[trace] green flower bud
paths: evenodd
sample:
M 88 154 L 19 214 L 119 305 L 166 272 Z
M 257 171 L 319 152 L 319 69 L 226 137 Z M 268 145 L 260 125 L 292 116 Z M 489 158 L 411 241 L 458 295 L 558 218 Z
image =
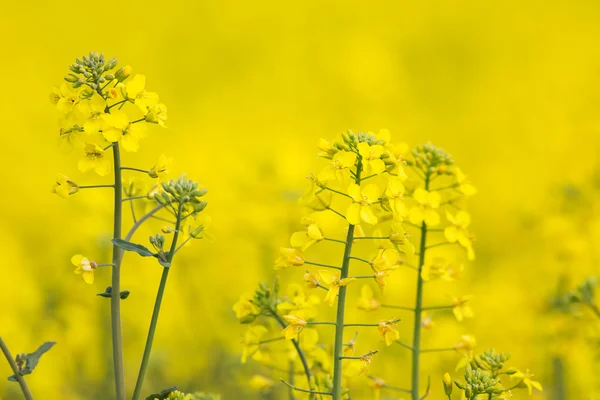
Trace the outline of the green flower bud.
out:
M 443 381 L 444 391 L 447 396 L 450 396 L 452 393 L 453 388 L 452 381 L 452 380 L 449 374 L 447 373 L 445 373 L 443 377 Z
M 77 76 L 76 76 L 72 74 L 69 74 L 64 77 L 64 80 L 70 83 L 74 83 L 80 80 L 79 79 Z

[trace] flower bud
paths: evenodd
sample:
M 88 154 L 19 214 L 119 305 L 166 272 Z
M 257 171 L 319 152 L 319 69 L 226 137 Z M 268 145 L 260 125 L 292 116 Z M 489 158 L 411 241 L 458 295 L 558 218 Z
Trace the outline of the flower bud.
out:
M 447 373 L 445 373 L 443 377 L 443 379 L 444 391 L 447 396 L 450 396 L 452 393 L 453 388 L 452 381 L 452 380 L 449 374 Z
M 64 77 L 64 80 L 70 83 L 74 83 L 78 81 L 79 79 L 78 77 L 72 74 L 69 74 Z
M 209 202 L 203 201 L 193 205 L 194 212 L 198 213 L 204 210 L 206 207 L 208 203 Z
M 454 379 L 454 383 L 459 389 L 464 390 L 465 388 L 465 387 L 460 381 L 456 379 L 455 381 Z
M 128 78 L 131 73 L 132 68 L 128 65 L 116 71 L 115 76 L 116 79 L 120 82 L 121 82 Z

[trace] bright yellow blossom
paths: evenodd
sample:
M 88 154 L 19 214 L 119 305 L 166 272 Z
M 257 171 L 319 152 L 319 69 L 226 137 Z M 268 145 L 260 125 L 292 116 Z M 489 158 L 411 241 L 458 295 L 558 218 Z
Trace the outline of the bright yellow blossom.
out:
M 242 342 L 244 346 L 243 348 L 241 360 L 242 363 L 246 363 L 249 356 L 250 357 L 259 356 L 258 354 L 260 351 L 260 342 L 263 336 L 268 332 L 267 328 L 261 325 L 253 325 L 248 327 L 248 329 L 244 335 L 244 338 Z
M 325 210 L 330 206 L 332 199 L 332 192 L 324 189 L 325 184 L 312 175 L 307 178 L 311 181 L 308 187 L 302 196 L 298 201 L 298 205 L 310 208 L 316 211 L 321 211 Z
M 153 92 L 149 92 L 145 90 L 146 79 L 144 75 L 139 74 L 135 76 L 125 84 L 125 91 L 128 98 L 134 100 L 135 105 L 145 114 L 147 113 L 149 107 L 158 104 L 159 100 L 158 94 Z
M 384 339 L 387 346 L 389 346 L 395 341 L 399 340 L 400 336 L 399 332 L 392 327 L 397 324 L 398 320 L 394 319 L 389 320 L 385 320 L 380 322 L 378 326 L 378 335 Z
M 331 142 L 325 139 L 321 138 L 320 138 L 317 145 L 318 148 L 321 152 L 318 154 L 320 157 L 327 158 L 331 159 L 333 155 L 335 155 L 338 150 Z
M 381 307 L 380 301 L 374 297 L 373 291 L 369 285 L 363 285 L 361 289 L 361 295 L 356 306 L 360 309 L 367 311 L 372 311 L 377 309 Z
M 74 89 L 71 84 L 64 83 L 59 87 L 54 87 L 53 92 L 51 96 L 51 100 L 57 105 L 58 110 L 64 114 L 70 113 L 78 102 L 79 102 L 81 90 L 79 89 Z
M 389 157 L 385 159 L 385 163 L 392 168 L 388 167 L 388 172 L 392 175 L 396 176 L 403 181 L 407 179 L 407 175 L 404 169 L 405 164 L 406 166 L 405 156 L 409 150 L 409 146 L 405 143 L 400 143 L 395 145 L 390 144 L 386 145 L 386 149 L 388 153 Z
M 394 219 L 398 220 L 402 220 L 403 217 L 406 216 L 407 212 L 406 206 L 404 200 L 404 186 L 401 179 L 397 177 L 390 176 L 388 180 L 387 185 L 385 191 L 385 195 L 389 204 L 390 208 L 394 215 Z
M 288 324 L 282 332 L 282 334 L 287 340 L 293 339 L 297 339 L 298 335 L 307 324 L 305 320 L 292 315 L 285 315 L 282 317 Z
M 389 248 L 379 249 L 377 255 L 369 262 L 371 269 L 375 272 L 392 270 L 398 267 L 399 254 L 395 249 Z
M 445 258 L 439 257 L 435 257 L 424 265 L 421 272 L 421 276 L 423 280 L 428 281 L 440 278 L 447 281 L 453 281 L 459 278 L 464 269 L 464 265 L 462 264 L 456 265 L 448 262 Z
M 72 264 L 76 266 L 75 273 L 77 274 L 81 274 L 83 278 L 86 283 L 91 284 L 94 282 L 94 271 L 97 267 L 97 264 L 83 256 L 78 254 L 79 255 L 74 255 L 71 259 Z
M 304 257 L 298 250 L 291 248 L 280 248 L 280 256 L 275 262 L 275 268 L 276 270 L 298 266 L 302 266 L 304 263 Z
M 112 167 L 112 163 L 110 159 L 106 157 L 104 149 L 93 143 L 86 143 L 84 149 L 85 157 L 79 160 L 78 166 L 81 172 L 87 172 L 93 169 L 99 176 L 107 176 L 111 171 Z
M 268 389 L 274 385 L 274 381 L 262 375 L 255 375 L 250 379 L 249 386 L 254 390 L 259 391 L 263 391 L 267 389 Z
M 384 162 L 381 158 L 385 148 L 381 145 L 370 145 L 365 142 L 360 142 L 357 146 L 359 153 L 362 158 L 362 162 L 364 170 L 367 175 L 378 175 L 385 171 L 386 167 Z
M 89 135 L 97 134 L 104 129 L 105 125 L 102 119 L 106 106 L 106 103 L 103 97 L 98 94 L 94 94 L 90 99 L 81 100 L 77 105 L 77 110 L 81 115 L 84 121 L 83 126 L 84 132 Z
M 168 177 L 168 167 L 170 163 L 171 165 L 172 159 L 167 157 L 163 154 L 161 154 L 158 159 L 154 166 L 148 171 L 148 175 L 152 178 L 157 178 L 162 181 L 166 181 Z
M 534 375 L 530 373 L 530 369 L 526 369 L 525 373 L 518 371 L 514 374 L 510 375 L 511 380 L 516 381 L 520 381 L 517 387 L 527 388 L 529 395 L 532 395 L 533 389 L 534 388 L 540 391 L 544 391 L 542 385 L 538 382 L 531 379 Z
M 452 310 L 454 315 L 459 322 L 463 321 L 464 318 L 473 318 L 474 314 L 471 308 L 468 303 L 473 297 L 472 295 L 465 295 L 467 296 L 456 297 L 452 297 Z
M 347 278 L 341 279 L 337 274 L 333 273 L 328 270 L 319 270 L 319 274 L 321 278 L 325 283 L 329 285 L 329 289 L 324 300 L 326 302 L 332 307 L 339 293 L 340 287 L 343 287 L 356 280 L 356 278 Z
M 333 155 L 331 163 L 329 164 L 320 172 L 318 177 L 320 181 L 327 182 L 336 179 L 341 183 L 345 182 L 350 176 L 350 170 L 354 165 L 356 161 L 356 153 L 341 150 Z
M 237 319 L 241 319 L 250 315 L 259 315 L 260 311 L 259 307 L 254 303 L 253 298 L 254 297 L 252 293 L 248 292 L 242 294 L 238 302 L 233 305 L 233 311 L 235 311 Z
M 130 123 L 126 113 L 118 110 L 113 112 L 110 114 L 103 114 L 102 119 L 108 126 L 103 132 L 105 139 L 110 142 L 121 142 L 123 149 L 130 152 L 136 152 L 139 148 L 139 141 L 146 136 L 146 125 L 139 123 Z
M 148 108 L 148 112 L 145 116 L 145 121 L 149 123 L 154 123 L 159 125 L 162 127 L 166 127 L 165 122 L 167 119 L 167 109 L 165 105 L 161 103 L 149 106 Z
M 471 196 L 477 193 L 477 189 L 470 182 L 460 168 L 456 167 L 454 170 L 454 174 L 458 185 L 458 189 L 466 196 Z
M 68 177 L 63 175 L 57 175 L 56 182 L 52 188 L 52 192 L 58 195 L 63 198 L 67 198 L 70 195 L 77 193 L 79 190 L 79 185 L 72 181 L 68 180 Z
M 312 221 L 305 221 L 309 223 L 306 231 L 301 231 L 293 233 L 290 240 L 291 246 L 301 248 L 302 251 L 304 251 L 308 248 L 314 244 L 324 240 L 323 233 L 317 224 Z
M 356 184 L 353 183 L 349 186 L 347 191 L 353 202 L 348 208 L 346 212 L 346 217 L 349 223 L 353 225 L 359 225 L 362 220 L 372 225 L 377 224 L 378 219 L 373 210 L 373 204 L 379 201 L 380 190 L 376 185 L 370 184 L 362 189 Z
M 440 217 L 438 213 L 435 209 L 439 208 L 441 199 L 439 193 L 435 192 L 430 192 L 422 188 L 417 188 L 413 194 L 413 199 L 418 203 L 411 208 L 409 215 L 410 221 L 414 224 L 420 224 L 423 222 L 430 226 L 434 226 L 440 223 Z

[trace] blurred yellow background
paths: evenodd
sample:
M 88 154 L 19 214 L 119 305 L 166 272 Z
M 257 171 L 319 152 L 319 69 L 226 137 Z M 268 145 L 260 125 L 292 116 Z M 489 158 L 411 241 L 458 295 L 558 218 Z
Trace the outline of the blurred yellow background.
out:
M 173 177 L 184 172 L 207 187 L 216 243 L 200 243 L 188 248 L 171 273 L 145 388 L 147 393 L 170 386 L 221 393 L 225 399 L 263 399 L 247 386 L 249 378 L 260 369 L 256 364 L 239 365 L 241 327 L 230 308 L 242 292 L 253 290 L 258 280 L 272 281 L 275 252 L 299 226 L 300 211 L 295 202 L 305 186 L 305 175 L 318 167 L 315 145 L 319 137 L 331 138 L 345 130 L 390 130 L 394 138 L 415 145 L 429 140 L 450 152 L 480 191 L 470 204 L 478 258 L 467 269 L 459 292 L 473 294 L 476 318 L 461 325 L 445 319 L 424 339 L 426 344 L 452 344 L 461 333 L 474 333 L 480 350 L 491 347 L 512 352 L 515 366 L 531 369 L 546 388 L 541 398 L 553 399 L 557 371 L 564 367 L 569 399 L 596 398 L 600 395 L 596 346 L 587 342 L 598 325 L 585 313 L 579 318 L 547 312 L 561 275 L 570 287 L 598 269 L 592 255 L 600 237 L 600 219 L 597 214 L 597 159 L 600 148 L 600 4 L 590 1 L 508 1 L 350 2 L 346 1 L 242 2 L 224 1 L 13 2 L 0 14 L 3 154 L 0 236 L 1 250 L 0 333 L 14 352 L 31 352 L 44 340 L 58 341 L 27 381 L 40 399 L 111 399 L 113 383 L 110 356 L 109 301 L 94 296 L 110 284 L 109 271 L 99 272 L 92 288 L 71 272 L 70 255 L 80 253 L 108 259 L 112 220 L 110 192 L 87 191 L 65 200 L 49 193 L 57 173 L 63 173 L 80 183 L 106 181 L 77 172 L 77 154 L 63 155 L 57 148 L 57 109 L 47 100 L 53 85 L 59 85 L 73 60 L 91 51 L 103 52 L 147 76 L 147 88 L 157 92 L 169 109 L 168 130 L 153 129 L 138 153 L 125 155 L 125 165 L 149 168 L 161 152 L 174 157 Z M 158 265 L 127 255 L 122 286 L 133 293 L 122 305 L 128 390 L 133 388 L 160 273 Z M 400 387 L 408 382 L 409 356 L 398 346 L 374 361 L 372 371 Z M 424 357 L 424 376 L 432 375 L 435 400 L 443 397 L 439 380 L 444 371 L 453 371 L 458 356 L 451 353 Z M 586 204 L 567 216 L 560 213 L 561 184 L 574 183 L 588 194 Z M 18 399 L 17 385 L 5 381 L 11 373 L 4 360 L 0 361 L 0 399 Z M 409 283 L 398 277 L 388 288 L 394 297 L 412 302 L 412 275 Z M 267 399 L 285 394 L 279 387 Z M 569 257 L 556 257 L 563 246 Z M 405 338 L 409 331 L 409 323 L 400 330 Z M 157 231 L 158 224 L 137 237 Z

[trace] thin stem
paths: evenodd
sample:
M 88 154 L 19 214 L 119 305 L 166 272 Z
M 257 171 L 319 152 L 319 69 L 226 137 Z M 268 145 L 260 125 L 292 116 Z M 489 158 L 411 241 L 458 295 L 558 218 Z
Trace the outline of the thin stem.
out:
M 285 340 L 285 337 L 281 336 L 275 338 L 263 340 L 258 343 L 260 344 L 264 344 L 273 342 L 278 341 Z
M 295 385 L 294 361 L 290 359 L 289 363 L 289 367 L 288 378 L 290 382 L 291 385 Z M 294 388 L 290 387 L 289 390 L 289 399 L 291 400 L 295 400 Z
M 447 309 L 450 309 L 455 307 L 452 305 L 445 305 L 443 306 L 436 306 L 422 307 L 422 309 L 423 311 L 430 310 Z
M 171 267 L 163 267 L 163 271 L 156 298 L 153 312 L 149 329 L 145 347 L 137 379 L 132 400 L 137 400 L 141 392 L 146 371 L 149 360 L 159 315 L 170 268 Z M 174 256 L 181 226 L 181 216 L 183 209 L 183 203 L 180 203 L 178 209 L 176 225 L 174 234 L 170 249 L 167 258 L 167 263 L 171 264 Z
M 328 188 L 330 187 L 325 187 L 324 189 L 343 196 L 348 198 L 352 198 L 351 196 L 347 194 L 334 189 Z
M 311 321 L 305 323 L 308 325 L 331 325 L 335 326 L 337 324 L 334 322 L 309 322 Z
M 329 241 L 339 243 L 345 244 L 345 241 L 331 238 L 324 238 L 325 241 Z
M 599 319 L 600 317 L 600 310 L 595 304 L 590 302 L 586 302 L 586 304 L 594 313 Z
M 312 374 L 305 355 L 298 342 L 296 339 L 292 339 L 292 342 L 300 359 L 303 366 L 309 387 L 312 388 Z M 281 326 L 284 329 L 287 325 L 282 318 L 274 309 L 270 308 L 269 310 L 273 316 Z
M 375 275 L 368 275 L 366 276 L 352 276 L 349 278 L 358 279 L 371 279 L 375 278 Z
M 412 393 L 412 400 L 419 400 L 419 373 L 421 334 L 422 304 L 423 298 L 423 288 L 422 269 L 425 261 L 427 230 L 427 225 L 423 220 L 421 227 L 421 233 L 419 255 L 419 261 L 417 277 L 417 288 L 416 293 L 412 348 L 413 348 L 412 357 L 412 381 L 411 385 Z M 430 176 L 427 172 L 425 176 L 425 190 L 429 190 Z
M 126 99 L 124 100 L 120 101 L 111 105 L 107 107 L 109 110 L 114 107 L 121 104 L 125 103 L 130 100 Z
M 158 205 L 143 216 L 134 224 L 125 237 L 124 240 L 129 241 L 133 236 L 133 235 L 137 230 L 145 221 L 154 216 L 155 213 L 161 210 L 164 206 L 160 205 Z
M 425 248 L 425 250 L 428 250 L 432 248 L 447 245 L 452 245 L 456 243 L 444 242 L 440 242 L 442 243 L 438 243 L 430 245 Z
M 342 286 L 339 291 L 336 318 L 336 328 L 334 344 L 334 354 L 333 381 L 332 394 L 333 400 L 340 400 L 342 393 L 342 360 L 339 358 L 343 355 L 344 319 L 347 286 Z M 353 242 L 355 226 L 349 223 L 344 253 L 340 279 L 348 278 L 351 253 Z M 360 186 L 360 179 L 362 168 L 362 162 L 359 158 L 356 169 L 355 179 L 355 183 Z
M 414 308 L 409 307 L 392 305 L 382 304 L 381 307 L 384 308 L 398 309 L 408 311 L 414 312 L 415 311 Z
M 369 324 L 363 323 L 347 323 L 349 324 L 344 324 L 344 327 L 375 327 L 379 326 L 379 324 L 373 323 Z
M 441 191 L 443 190 L 455 188 L 459 186 L 459 184 L 454 184 L 446 186 L 445 186 L 433 189 L 430 189 L 430 191 Z
M 142 169 L 133 167 L 121 167 L 121 170 L 127 170 L 139 172 L 147 174 L 150 171 Z
M 0 336 L 0 347 L 12 370 L 16 379 L 20 386 L 22 394 L 23 394 L 26 400 L 34 400 L 32 395 L 23 376 L 21 373 L 7 346 Z
M 137 223 L 137 219 L 135 211 L 135 208 L 133 202 L 129 202 L 130 206 L 133 221 L 135 222 L 133 223 Z
M 342 359 L 346 359 L 359 360 L 365 358 L 363 357 L 368 357 L 377 353 L 378 353 L 378 350 L 373 350 L 369 352 L 360 356 L 343 356 L 339 357 Z
M 347 258 L 356 260 L 370 265 L 371 264 L 370 261 L 364 259 L 359 257 L 350 256 Z
M 130 201 L 142 199 L 147 199 L 147 196 L 135 196 L 133 197 L 123 198 L 122 200 L 123 202 L 128 201 Z
M 389 237 L 376 237 L 373 236 L 369 237 L 355 237 L 354 240 L 370 240 L 368 239 L 377 240 L 382 240 L 389 239 Z
M 294 390 L 306 393 L 324 395 L 332 395 L 332 393 L 328 392 L 324 392 L 311 390 L 307 390 L 305 389 L 299 388 L 289 383 L 282 379 L 280 381 L 290 388 Z
M 344 219 L 346 219 L 346 217 L 341 213 L 330 207 L 327 207 L 327 210 L 329 210 L 333 212 L 339 216 Z
M 336 266 L 329 265 L 312 262 L 308 261 L 304 261 L 305 264 L 311 265 L 318 266 L 326 268 L 341 270 L 341 268 Z
M 184 240 L 181 244 L 175 251 L 175 253 L 178 253 L 192 238 L 192 236 L 190 236 Z
M 453 351 L 457 350 L 453 347 L 449 347 L 451 348 L 440 348 L 422 349 L 419 351 L 422 353 L 441 352 L 449 351 Z
M 398 340 L 398 341 L 395 342 L 397 343 L 403 347 L 404 347 L 413 352 L 414 352 L 414 348 L 411 346 L 405 343 Z
M 103 188 L 113 188 L 116 186 L 112 184 L 108 184 L 106 185 L 85 185 L 79 186 L 79 189 L 86 189 Z
M 120 275 L 122 256 L 122 250 L 113 244 L 112 265 L 113 263 L 111 285 L 112 289 L 111 298 L 111 322 L 113 353 L 113 357 L 115 380 L 116 400 L 126 400 L 124 377 L 124 368 L 122 344 L 120 299 Z M 122 194 L 123 188 L 122 184 L 120 148 L 118 143 L 113 143 L 113 149 L 114 171 L 114 225 L 113 239 L 121 239 L 122 231 Z

